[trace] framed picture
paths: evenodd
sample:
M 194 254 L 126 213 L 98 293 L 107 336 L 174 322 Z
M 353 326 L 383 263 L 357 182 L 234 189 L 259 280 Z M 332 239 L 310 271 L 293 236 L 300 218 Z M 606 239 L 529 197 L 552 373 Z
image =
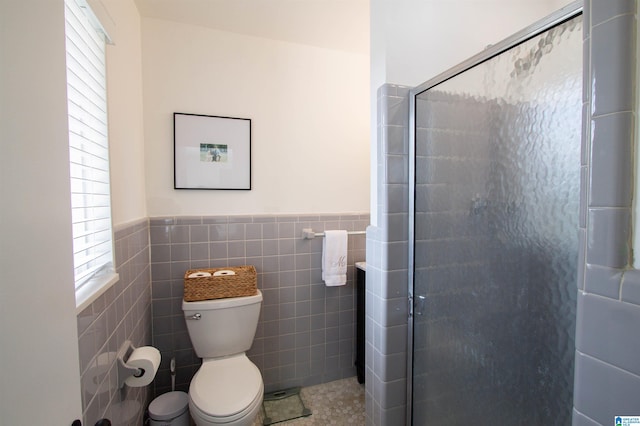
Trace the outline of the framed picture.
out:
M 251 190 L 251 119 L 192 114 L 180 113 L 174 113 L 174 189 L 206 189 Z

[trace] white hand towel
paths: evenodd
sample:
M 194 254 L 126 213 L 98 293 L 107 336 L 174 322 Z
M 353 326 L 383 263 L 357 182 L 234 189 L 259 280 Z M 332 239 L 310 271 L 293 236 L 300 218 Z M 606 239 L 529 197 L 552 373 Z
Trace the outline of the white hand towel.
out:
M 346 230 L 331 230 L 325 232 L 325 236 L 323 241 L 322 264 L 322 278 L 325 282 L 327 286 L 340 286 L 346 284 L 347 264 L 347 247 L 348 235 Z

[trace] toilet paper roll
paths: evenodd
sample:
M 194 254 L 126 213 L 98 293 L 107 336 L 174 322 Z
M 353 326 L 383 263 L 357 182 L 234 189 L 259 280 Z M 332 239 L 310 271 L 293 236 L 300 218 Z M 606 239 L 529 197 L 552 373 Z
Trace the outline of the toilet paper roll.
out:
M 132 354 L 126 362 L 126 366 L 138 368 L 142 370 L 142 375 L 138 377 L 132 376 L 128 377 L 124 383 L 131 387 L 141 387 L 149 385 L 153 380 L 160 364 L 161 358 L 159 350 L 151 346 L 143 346 L 133 350 Z
M 210 277 L 211 275 L 211 273 L 202 271 L 198 271 L 200 272 L 195 272 L 188 275 L 188 278 L 193 278 Z
M 231 270 L 221 270 L 214 272 L 213 276 L 221 276 L 236 275 L 235 271 Z

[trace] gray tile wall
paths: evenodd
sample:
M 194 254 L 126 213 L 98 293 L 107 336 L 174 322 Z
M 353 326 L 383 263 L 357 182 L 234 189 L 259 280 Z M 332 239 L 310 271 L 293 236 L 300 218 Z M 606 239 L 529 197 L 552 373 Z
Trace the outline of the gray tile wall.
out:
M 404 425 L 406 421 L 407 315 L 408 271 L 409 147 L 408 143 L 409 87 L 386 84 L 378 90 L 377 156 L 378 160 L 378 204 L 377 209 L 379 224 L 367 228 L 366 323 L 365 333 L 366 337 L 366 425 L 382 425 L 387 426 Z
M 579 288 L 577 318 L 573 426 L 611 425 L 617 415 L 640 415 L 640 338 L 637 330 L 640 323 L 640 272 L 631 268 L 631 234 L 634 139 L 637 53 L 636 53 L 637 0 L 585 0 L 583 123 L 582 188 L 580 227 L 579 231 L 582 245 L 578 284 Z
M 117 370 L 115 354 L 126 339 L 130 340 L 135 347 L 151 345 L 151 279 L 149 257 L 149 234 L 148 219 L 144 220 L 118 227 L 114 231 L 114 242 L 116 269 L 119 275 L 119 281 L 110 288 L 77 316 L 78 326 L 83 424 L 92 425 L 102 418 L 110 418 L 113 424 L 137 426 L 143 424 L 144 411 L 149 403 L 151 387 L 133 388 L 126 386 L 120 391 L 117 387 Z
M 156 396 L 171 389 L 169 362 L 175 356 L 177 366 L 176 389 L 187 391 L 190 380 L 202 363 L 194 352 L 189 338 L 181 308 L 184 272 L 188 269 L 253 264 L 258 271 L 258 285 L 264 297 L 256 338 L 248 356 L 261 370 L 267 392 L 294 386 L 306 386 L 354 376 L 355 326 L 354 263 L 365 260 L 365 235 L 349 235 L 348 280 L 346 287 L 326 287 L 321 278 L 322 237 L 309 240 L 302 239 L 302 228 L 311 228 L 316 232 L 333 229 L 364 231 L 369 222 L 369 214 L 328 215 L 274 215 L 252 216 L 172 217 L 151 218 L 150 236 L 153 285 L 153 343 L 162 352 L 163 360 L 154 384 Z

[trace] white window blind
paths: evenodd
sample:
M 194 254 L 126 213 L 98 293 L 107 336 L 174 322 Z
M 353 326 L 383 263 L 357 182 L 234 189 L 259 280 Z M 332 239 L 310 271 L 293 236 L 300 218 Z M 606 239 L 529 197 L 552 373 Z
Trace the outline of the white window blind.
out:
M 113 273 L 113 253 L 110 190 L 106 87 L 105 36 L 95 28 L 92 12 L 84 2 L 76 0 L 65 0 L 67 68 L 71 194 L 73 235 L 74 266 L 76 293 L 92 282 Z

